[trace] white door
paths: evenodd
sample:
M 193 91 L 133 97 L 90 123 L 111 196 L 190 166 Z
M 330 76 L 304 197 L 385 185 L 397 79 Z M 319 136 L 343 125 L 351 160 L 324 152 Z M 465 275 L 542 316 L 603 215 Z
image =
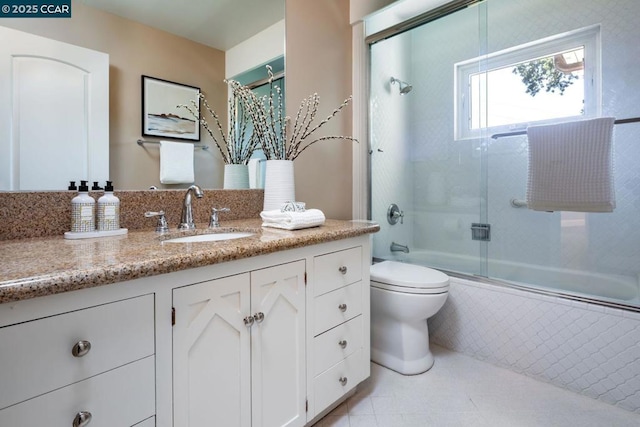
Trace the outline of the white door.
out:
M 187 427 L 217 426 L 234 427 L 251 427 L 251 396 L 250 329 L 245 325 L 243 319 L 250 314 L 250 277 L 247 273 L 176 289 L 172 292 L 175 312 L 175 323 L 173 331 L 173 378 L 174 426 Z
M 107 54 L 4 27 L 0 27 L 0 125 L 0 190 L 66 190 L 69 182 L 83 180 L 103 182 L 109 178 L 109 58 Z
M 251 272 L 251 311 L 256 319 L 252 328 L 252 385 L 253 427 L 288 427 L 303 426 L 306 420 L 305 405 L 305 369 L 305 260 L 294 262 Z

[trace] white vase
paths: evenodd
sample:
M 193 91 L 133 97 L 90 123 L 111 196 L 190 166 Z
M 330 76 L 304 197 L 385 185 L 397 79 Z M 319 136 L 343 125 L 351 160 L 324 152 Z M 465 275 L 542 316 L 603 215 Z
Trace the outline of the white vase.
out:
M 223 189 L 249 189 L 249 181 L 248 166 L 241 164 L 225 164 L 224 169 L 224 178 Z
M 294 167 L 293 161 L 289 160 L 266 160 L 266 166 L 264 196 L 264 201 L 263 210 L 269 210 L 280 209 L 284 203 L 295 200 Z

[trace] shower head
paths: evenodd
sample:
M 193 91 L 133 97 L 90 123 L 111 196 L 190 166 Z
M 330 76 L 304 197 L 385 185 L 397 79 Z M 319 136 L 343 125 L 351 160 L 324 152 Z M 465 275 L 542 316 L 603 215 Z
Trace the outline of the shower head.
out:
M 399 87 L 399 91 L 401 95 L 403 95 L 408 93 L 413 89 L 412 85 L 411 85 L 406 82 L 400 80 L 393 77 L 390 78 L 390 82 L 391 84 L 396 83 L 398 83 Z

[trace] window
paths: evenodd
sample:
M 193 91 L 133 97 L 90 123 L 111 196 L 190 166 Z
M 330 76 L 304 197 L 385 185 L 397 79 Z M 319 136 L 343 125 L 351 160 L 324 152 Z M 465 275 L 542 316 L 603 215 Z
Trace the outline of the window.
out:
M 484 131 L 491 134 L 525 129 L 529 125 L 579 118 L 594 117 L 600 114 L 600 67 L 599 42 L 600 26 L 595 26 L 532 42 L 459 63 L 455 65 L 456 91 L 455 131 L 456 139 L 476 138 L 482 136 Z

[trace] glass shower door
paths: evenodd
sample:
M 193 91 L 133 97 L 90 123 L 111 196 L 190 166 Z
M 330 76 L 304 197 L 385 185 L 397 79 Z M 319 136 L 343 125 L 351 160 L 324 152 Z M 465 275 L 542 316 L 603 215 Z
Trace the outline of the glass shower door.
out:
M 453 97 L 455 82 L 452 74 L 453 64 L 465 59 L 477 57 L 483 45 L 480 41 L 483 8 L 473 7 L 444 17 L 370 45 L 371 218 L 381 224 L 381 231 L 373 237 L 373 253 L 375 258 L 400 260 L 468 274 L 483 274 L 486 270 L 486 257 L 480 257 L 486 250 L 486 242 L 472 240 L 472 225 L 482 223 L 486 217 L 486 186 L 482 186 L 482 176 L 486 168 L 483 158 L 483 140 L 480 136 L 469 139 L 456 139 L 454 122 L 457 100 Z M 389 212 L 394 211 L 393 204 L 401 215 L 389 222 Z

